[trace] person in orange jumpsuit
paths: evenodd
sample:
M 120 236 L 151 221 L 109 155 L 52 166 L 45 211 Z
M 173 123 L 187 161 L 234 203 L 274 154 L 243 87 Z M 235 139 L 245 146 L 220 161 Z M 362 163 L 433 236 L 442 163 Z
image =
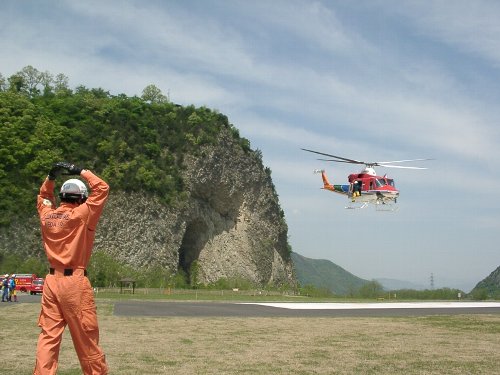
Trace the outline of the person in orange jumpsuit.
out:
M 109 185 L 90 171 L 66 162 L 59 162 L 54 165 L 41 187 L 37 200 L 37 207 L 41 223 L 41 229 L 44 247 L 50 266 L 50 271 L 45 280 L 41 304 L 41 311 L 38 323 L 41 330 L 38 340 L 34 375 L 56 374 L 60 347 L 63 332 L 67 324 L 84 375 L 104 375 L 108 373 L 108 369 L 103 352 L 99 345 L 99 332 L 93 290 L 87 276 L 86 268 L 91 256 L 96 227 L 109 193 Z M 69 175 L 79 175 L 87 182 L 91 190 L 90 196 L 85 185 L 80 179 L 70 179 L 62 185 L 60 194 L 61 204 L 56 208 L 54 193 L 55 179 L 63 173 Z

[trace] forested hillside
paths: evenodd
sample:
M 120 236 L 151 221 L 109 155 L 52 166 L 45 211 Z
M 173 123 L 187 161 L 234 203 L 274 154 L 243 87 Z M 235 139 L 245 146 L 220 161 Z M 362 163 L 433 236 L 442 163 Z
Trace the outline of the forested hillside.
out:
M 47 268 L 43 254 L 35 202 L 40 185 L 54 162 L 64 160 L 92 170 L 110 184 L 110 195 L 96 233 L 95 252 L 90 265 L 90 278 L 99 285 L 116 285 L 118 278 L 125 273 L 137 276 L 146 285 L 178 285 L 178 279 L 191 287 L 238 280 L 251 285 L 291 285 L 295 283 L 287 238 L 287 227 L 268 168 L 263 167 L 261 151 L 250 149 L 249 141 L 240 137 L 237 129 L 229 123 L 227 117 L 214 110 L 174 104 L 153 85 L 146 86 L 141 96 L 112 95 L 104 89 L 82 87 L 68 88 L 68 78 L 61 74 L 55 76 L 29 66 L 7 78 L 0 74 L 0 236 L 0 268 L 6 272 L 44 272 Z M 144 274 L 150 274 L 149 281 L 143 278 Z
M 485 299 L 489 298 L 500 299 L 500 265 L 488 276 L 477 284 L 470 293 L 473 296 L 478 299 Z
M 0 225 L 8 225 L 12 219 L 32 214 L 37 190 L 42 179 L 55 161 L 68 160 L 96 171 L 110 183 L 112 189 L 155 193 L 165 203 L 172 204 L 183 197 L 184 183 L 180 173 L 184 155 L 197 153 L 202 145 L 214 143 L 221 128 L 228 128 L 245 151 L 250 152 L 249 142 L 242 138 L 224 115 L 204 107 L 174 105 L 153 85 L 146 87 L 141 97 L 128 97 L 124 95 L 112 95 L 103 89 L 80 86 L 73 90 L 68 87 L 68 78 L 61 74 L 54 76 L 29 66 L 7 78 L 0 74 L 0 209 L 3 214 L 0 218 Z
M 294 264 L 297 279 L 303 286 L 312 285 L 317 288 L 324 288 L 338 295 L 353 295 L 357 293 L 361 287 L 369 283 L 369 281 L 360 278 L 350 273 L 341 267 L 328 260 L 312 259 L 302 256 L 296 253 L 292 253 L 292 257 Z

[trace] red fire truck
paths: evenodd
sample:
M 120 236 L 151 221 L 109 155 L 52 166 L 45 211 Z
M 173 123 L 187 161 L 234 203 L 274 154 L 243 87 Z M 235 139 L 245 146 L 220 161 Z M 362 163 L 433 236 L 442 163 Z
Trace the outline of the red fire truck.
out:
M 28 292 L 31 294 L 43 293 L 43 289 L 44 279 L 39 277 L 35 274 L 15 274 L 16 290 L 22 292 Z
M 37 277 L 33 279 L 30 294 L 34 295 L 39 293 L 39 294 L 43 293 L 44 278 Z

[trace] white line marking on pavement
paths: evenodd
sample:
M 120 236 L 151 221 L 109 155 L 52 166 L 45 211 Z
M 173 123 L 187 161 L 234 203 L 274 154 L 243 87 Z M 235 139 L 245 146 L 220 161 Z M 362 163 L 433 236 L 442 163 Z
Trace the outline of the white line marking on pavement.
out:
M 500 302 L 406 302 L 396 302 L 392 303 L 243 303 L 241 304 L 257 305 L 296 310 L 331 310 L 368 309 L 419 309 L 448 308 L 500 308 Z

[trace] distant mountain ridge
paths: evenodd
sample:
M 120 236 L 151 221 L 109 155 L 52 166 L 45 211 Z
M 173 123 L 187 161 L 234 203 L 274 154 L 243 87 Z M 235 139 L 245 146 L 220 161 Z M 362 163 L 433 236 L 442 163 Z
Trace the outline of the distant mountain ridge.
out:
M 328 260 L 307 258 L 292 251 L 291 257 L 294 265 L 296 278 L 302 286 L 308 285 L 312 285 L 318 288 L 325 288 L 338 295 L 348 295 L 356 292 L 360 287 L 369 282 L 352 274 L 341 267 Z

